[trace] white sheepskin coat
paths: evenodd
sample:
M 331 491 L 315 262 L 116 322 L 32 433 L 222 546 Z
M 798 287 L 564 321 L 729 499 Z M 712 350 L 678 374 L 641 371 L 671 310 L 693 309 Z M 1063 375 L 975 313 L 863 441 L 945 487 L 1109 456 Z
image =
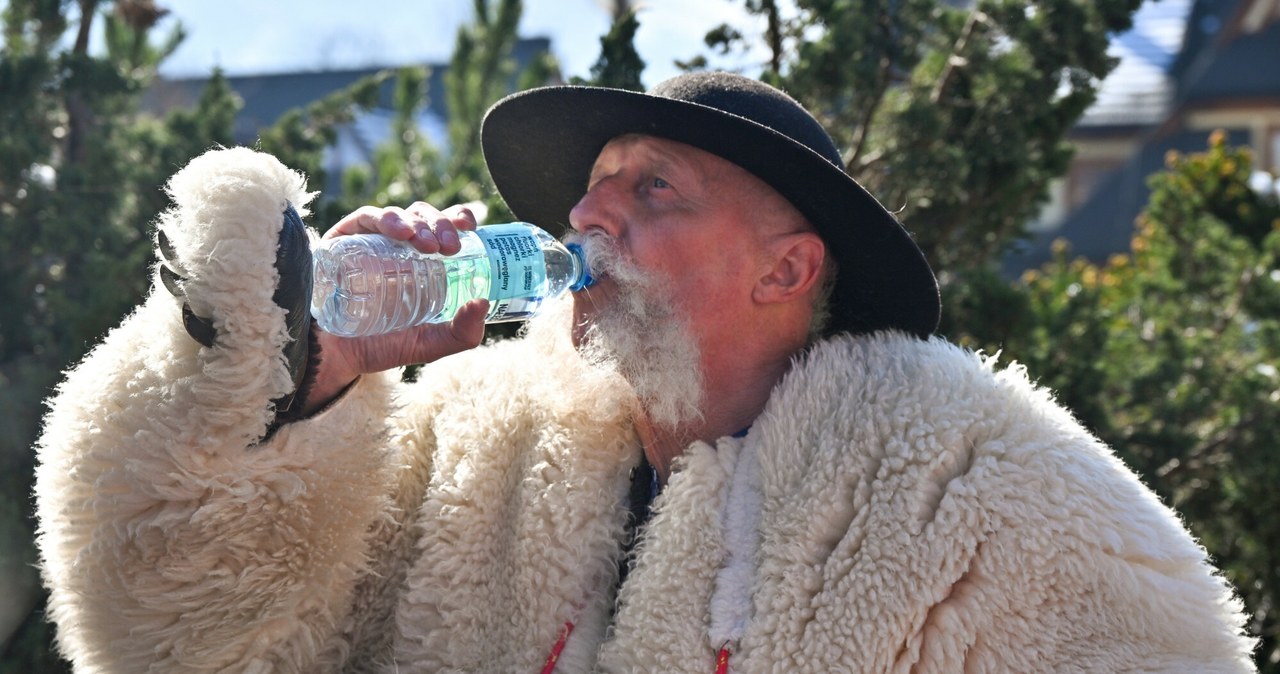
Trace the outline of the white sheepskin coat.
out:
M 658 500 L 626 585 L 614 596 L 630 471 L 640 458 L 626 385 L 583 366 L 557 328 L 450 357 L 423 369 L 414 385 L 399 384 L 396 374 L 364 377 L 328 409 L 257 444 L 271 418 L 270 402 L 291 386 L 279 348 L 285 337 L 284 312 L 272 304 L 274 247 L 285 203 L 306 204 L 302 178 L 267 156 L 239 149 L 210 152 L 176 175 L 169 187 L 176 206 L 161 222 L 191 276 L 187 289 L 195 314 L 212 317 L 220 338 L 203 348 L 182 330 L 179 301 L 160 288 L 68 375 L 51 401 L 42 436 L 37 491 L 42 563 L 61 650 L 81 672 L 539 672 L 568 622 L 573 624 L 556 672 L 714 672 L 720 645 L 731 642 L 731 672 L 1252 672 L 1240 605 L 1175 515 L 1026 375 L 945 343 L 888 334 L 828 339 L 797 361 L 745 438 L 690 445 Z

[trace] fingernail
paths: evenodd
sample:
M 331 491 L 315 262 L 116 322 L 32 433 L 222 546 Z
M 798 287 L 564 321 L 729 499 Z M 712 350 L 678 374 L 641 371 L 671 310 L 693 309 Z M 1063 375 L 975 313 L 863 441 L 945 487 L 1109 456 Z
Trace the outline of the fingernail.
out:
M 446 230 L 440 233 L 439 238 L 442 244 L 450 246 L 457 245 L 459 244 L 459 239 L 457 233 L 451 230 Z

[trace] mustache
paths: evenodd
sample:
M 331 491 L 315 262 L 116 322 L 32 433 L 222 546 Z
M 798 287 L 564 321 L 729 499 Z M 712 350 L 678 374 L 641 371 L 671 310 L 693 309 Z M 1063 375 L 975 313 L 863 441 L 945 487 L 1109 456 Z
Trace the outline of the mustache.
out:
M 615 239 L 602 232 L 594 231 L 584 234 L 572 230 L 562 238 L 564 243 L 575 243 L 582 247 L 590 273 L 597 278 L 606 276 L 614 278 L 630 276 L 634 266 L 629 261 L 625 260 Z
M 587 233 L 571 232 L 563 238 L 566 243 L 576 243 L 581 246 L 590 272 L 597 280 L 608 278 L 614 282 L 619 290 L 620 297 L 615 298 L 626 312 L 639 320 L 650 318 L 656 307 L 646 299 L 664 296 L 665 284 L 656 276 L 640 268 L 623 253 L 616 239 L 600 231 L 592 231 Z M 591 287 L 586 288 L 587 297 L 591 298 Z

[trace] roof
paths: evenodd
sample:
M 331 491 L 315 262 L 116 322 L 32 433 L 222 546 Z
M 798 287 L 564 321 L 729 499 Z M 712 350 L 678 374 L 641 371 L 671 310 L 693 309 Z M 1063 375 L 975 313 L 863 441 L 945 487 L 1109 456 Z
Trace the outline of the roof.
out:
M 1052 241 L 1062 238 L 1072 242 L 1072 255 L 1100 262 L 1115 253 L 1128 251 L 1135 221 L 1149 199 L 1148 177 L 1164 169 L 1164 158 L 1169 151 L 1204 152 L 1209 130 L 1185 128 L 1184 113 L 1209 107 L 1280 107 L 1280 84 L 1272 64 L 1280 63 L 1280 0 L 1160 0 L 1168 15 L 1148 13 L 1149 1 L 1135 18 L 1135 30 L 1150 37 L 1150 45 L 1132 36 L 1117 38 L 1118 48 L 1132 62 L 1129 68 L 1116 68 L 1120 78 L 1103 83 L 1108 96 L 1099 98 L 1100 109 L 1092 109 L 1074 133 L 1078 138 L 1126 128 L 1140 140 L 1139 150 L 1102 181 L 1087 201 L 1052 231 L 1042 233 L 1005 259 L 1004 269 L 1009 275 L 1042 265 L 1051 258 Z M 1160 50 L 1173 44 L 1171 33 L 1177 12 L 1186 11 L 1180 52 L 1171 56 Z M 1251 129 L 1226 127 L 1228 144 L 1240 146 L 1251 144 Z M 1128 99 L 1133 108 L 1125 117 L 1123 86 L 1135 87 Z M 1154 114 L 1156 92 L 1165 97 L 1160 114 Z M 1154 76 L 1157 66 L 1164 68 L 1159 78 Z M 1165 47 L 1155 49 L 1158 35 Z
M 1150 176 L 1165 169 L 1165 158 L 1168 152 L 1175 151 L 1186 154 L 1207 150 L 1207 133 L 1200 131 L 1179 131 L 1144 145 L 1125 164 L 1100 183 L 1093 195 L 1056 230 L 1024 243 L 1004 260 L 1003 268 L 1006 275 L 1015 276 L 1028 268 L 1037 268 L 1051 260 L 1053 242 L 1061 238 L 1071 242 L 1071 258 L 1082 257 L 1099 264 L 1116 253 L 1128 251 L 1135 228 L 1136 218 L 1146 206 L 1150 193 L 1147 181 Z M 1232 145 L 1243 145 L 1249 142 L 1249 129 L 1227 129 L 1227 142 Z
M 259 129 L 271 125 L 287 111 L 319 100 L 330 94 L 350 86 L 362 79 L 382 72 L 382 67 L 357 69 L 286 73 L 226 77 L 228 85 L 242 99 L 243 106 L 235 120 L 234 135 L 237 142 L 251 142 L 257 135 Z M 143 109 L 160 114 L 175 108 L 195 106 L 208 83 L 209 77 L 176 79 L 158 79 L 143 95 Z M 428 85 L 431 105 L 443 104 L 443 80 L 432 71 Z M 387 80 L 380 89 L 380 107 L 390 108 L 394 82 Z
M 1196 106 L 1210 100 L 1226 98 L 1280 97 L 1280 90 L 1274 65 L 1280 63 L 1280 10 L 1272 9 L 1280 5 L 1278 0 L 1201 0 L 1197 5 L 1192 24 L 1189 28 L 1187 48 L 1175 64 L 1174 74 L 1179 80 L 1179 100 L 1186 106 Z M 1250 19 L 1260 14 L 1264 16 L 1262 20 Z
M 243 107 L 237 117 L 234 132 L 236 142 L 251 142 L 256 138 L 258 130 L 273 123 L 288 111 L 309 104 L 377 73 L 415 64 L 401 64 L 387 66 L 337 70 L 322 70 L 235 76 L 226 77 L 229 85 L 243 101 Z M 159 78 L 143 94 L 143 109 L 158 114 L 177 108 L 195 106 L 210 77 L 172 79 Z M 416 64 L 429 66 L 430 72 L 427 87 L 427 105 L 439 118 L 446 119 L 448 115 L 443 76 L 448 70 L 447 64 Z M 537 54 L 550 50 L 549 38 L 523 38 L 516 43 L 512 55 L 517 63 L 528 64 Z M 394 82 L 389 80 L 381 87 L 379 108 L 391 110 Z
M 1108 54 L 1118 60 L 1117 66 L 1104 80 L 1099 88 L 1096 101 L 1087 111 L 1079 123 L 1080 127 L 1145 125 L 1159 123 L 1168 112 L 1174 91 L 1174 82 L 1169 70 L 1182 48 L 1188 16 L 1193 5 L 1193 0 L 1147 0 L 1133 16 L 1133 28 L 1111 39 Z

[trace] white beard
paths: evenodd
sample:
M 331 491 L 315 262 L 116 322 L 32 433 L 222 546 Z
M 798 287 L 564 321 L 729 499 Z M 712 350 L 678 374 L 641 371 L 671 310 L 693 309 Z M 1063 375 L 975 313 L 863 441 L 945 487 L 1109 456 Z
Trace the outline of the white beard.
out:
M 583 358 L 592 365 L 621 375 L 631 387 L 653 425 L 672 430 L 702 419 L 703 383 L 697 346 L 672 300 L 676 296 L 665 282 L 639 269 L 620 255 L 612 239 L 602 234 L 579 235 L 575 233 L 566 238 L 583 246 L 592 274 L 598 278 L 608 277 L 616 284 L 616 293 L 606 304 L 595 306 L 595 312 L 581 334 L 578 349 Z M 589 287 L 585 301 L 591 302 Z

